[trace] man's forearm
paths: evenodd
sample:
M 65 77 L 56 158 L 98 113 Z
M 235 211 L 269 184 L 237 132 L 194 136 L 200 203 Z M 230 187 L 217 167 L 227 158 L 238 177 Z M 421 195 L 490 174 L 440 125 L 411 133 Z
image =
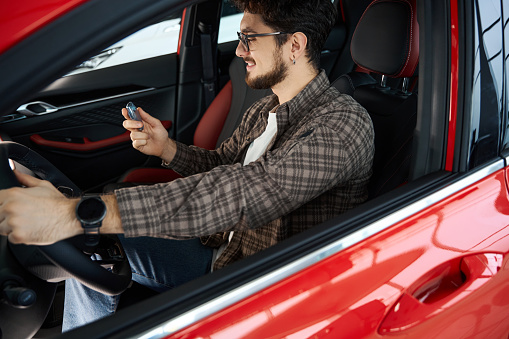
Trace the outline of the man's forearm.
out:
M 123 234 L 124 232 L 122 225 L 116 197 L 113 193 L 109 195 L 105 195 L 101 196 L 102 200 L 105 202 L 107 210 L 106 216 L 103 221 L 101 229 L 101 233 L 108 234 Z

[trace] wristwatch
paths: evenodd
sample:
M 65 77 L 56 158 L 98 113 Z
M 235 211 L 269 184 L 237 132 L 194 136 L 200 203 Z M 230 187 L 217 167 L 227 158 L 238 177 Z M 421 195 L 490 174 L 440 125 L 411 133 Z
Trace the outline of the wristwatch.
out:
M 91 195 L 92 196 L 83 196 L 76 206 L 76 217 L 80 222 L 84 230 L 85 238 L 85 245 L 90 246 L 96 246 L 99 242 L 99 230 L 106 215 L 106 205 L 100 197 Z

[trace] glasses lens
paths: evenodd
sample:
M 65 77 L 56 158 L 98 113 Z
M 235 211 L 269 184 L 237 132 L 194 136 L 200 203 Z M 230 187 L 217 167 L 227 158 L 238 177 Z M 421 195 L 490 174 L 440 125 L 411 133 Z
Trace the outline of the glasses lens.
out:
M 238 36 L 238 37 L 240 41 L 244 46 L 247 51 L 249 51 L 249 46 L 248 41 L 245 34 L 241 33 L 242 32 L 237 32 Z

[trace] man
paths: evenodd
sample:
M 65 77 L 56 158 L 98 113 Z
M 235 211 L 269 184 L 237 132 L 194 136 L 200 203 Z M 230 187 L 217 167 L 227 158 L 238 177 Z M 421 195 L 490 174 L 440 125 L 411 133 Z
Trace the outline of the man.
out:
M 240 41 L 236 52 L 246 63 L 246 82 L 253 88 L 271 88 L 274 95 L 262 99 L 249 108 L 237 130 L 218 149 L 211 151 L 181 144 L 170 139 L 160 121 L 138 108 L 143 122 L 130 120 L 124 108 L 124 127 L 130 131 L 134 147 L 143 153 L 160 157 L 165 165 L 187 177 L 172 182 L 117 190 L 114 194 L 101 196 L 108 209 L 100 232 L 125 234 L 124 245 L 133 269 L 133 279 L 161 291 L 172 287 L 260 251 L 360 204 L 367 198 L 367 190 L 374 150 L 372 125 L 367 112 L 350 97 L 341 94 L 331 86 L 324 72 L 318 68 L 321 49 L 333 24 L 336 12 L 330 0 L 257 1 L 239 0 L 235 3 L 244 13 L 239 34 Z M 79 200 L 66 199 L 49 183 L 17 173 L 17 178 L 28 188 L 0 191 L 0 233 L 8 235 L 12 243 L 49 244 L 84 232 L 74 212 Z M 118 298 L 101 295 L 74 281 L 67 281 L 66 286 L 66 302 L 64 330 L 75 327 L 114 312 Z

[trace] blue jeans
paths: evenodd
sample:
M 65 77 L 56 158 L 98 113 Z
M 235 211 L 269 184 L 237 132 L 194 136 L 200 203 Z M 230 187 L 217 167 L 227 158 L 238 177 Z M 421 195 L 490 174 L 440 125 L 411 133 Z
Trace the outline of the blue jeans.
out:
M 173 240 L 147 237 L 129 238 L 120 237 L 122 244 L 130 262 L 132 273 L 132 280 L 159 292 L 163 292 L 206 274 L 210 271 L 213 252 L 212 248 L 202 245 L 199 239 L 185 240 Z M 68 279 L 65 284 L 64 316 L 62 330 L 64 332 L 113 314 L 116 310 L 121 295 L 113 296 L 108 296 L 90 289 L 73 279 Z

